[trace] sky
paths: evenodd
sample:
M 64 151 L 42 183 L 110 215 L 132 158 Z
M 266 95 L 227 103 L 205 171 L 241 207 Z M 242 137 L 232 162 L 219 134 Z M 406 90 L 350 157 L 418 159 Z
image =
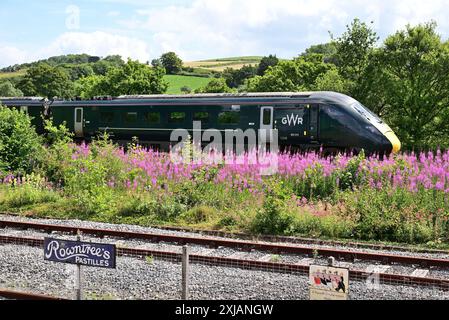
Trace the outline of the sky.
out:
M 355 17 L 371 23 L 382 40 L 408 24 L 424 23 L 433 20 L 437 22 L 439 34 L 445 39 L 449 39 L 449 0 L 251 0 L 49 0 L 45 1 L 9 0 L 0 0 L 0 67 L 71 53 L 84 53 L 100 56 L 115 54 L 145 62 L 158 57 L 164 52 L 175 51 L 185 61 L 238 56 L 275 54 L 282 58 L 291 58 L 298 55 L 311 45 L 328 42 L 330 38 L 329 31 L 336 36 L 340 36 Z

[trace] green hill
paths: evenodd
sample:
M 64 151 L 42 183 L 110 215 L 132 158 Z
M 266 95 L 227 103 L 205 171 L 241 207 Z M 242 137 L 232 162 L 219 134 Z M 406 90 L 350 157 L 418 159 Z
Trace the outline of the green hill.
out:
M 181 88 L 185 86 L 190 88 L 193 92 L 194 90 L 204 86 L 211 80 L 210 78 L 190 76 L 172 75 L 167 75 L 163 78 L 169 82 L 169 87 L 167 93 L 170 94 L 182 94 Z
M 244 56 L 240 57 L 234 57 L 222 58 L 188 62 L 184 62 L 184 70 L 178 75 L 168 75 L 164 77 L 169 83 L 168 94 L 181 94 L 181 87 L 188 87 L 193 91 L 206 85 L 211 79 L 215 75 L 227 68 L 239 69 L 246 65 L 256 65 L 260 63 L 262 56 Z M 117 63 L 117 56 L 111 56 L 103 59 L 96 57 L 83 54 L 84 55 L 71 55 L 51 57 L 47 59 L 29 63 L 7 67 L 0 70 L 0 81 L 5 80 L 12 80 L 16 81 L 25 74 L 28 68 L 43 62 L 47 63 L 53 66 L 60 66 L 70 70 L 79 66 L 93 66 L 97 63 L 101 63 L 105 61 L 113 63 Z

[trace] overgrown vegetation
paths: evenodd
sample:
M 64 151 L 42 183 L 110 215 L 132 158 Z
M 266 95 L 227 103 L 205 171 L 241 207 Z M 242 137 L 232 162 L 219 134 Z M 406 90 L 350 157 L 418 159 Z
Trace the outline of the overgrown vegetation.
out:
M 63 218 L 78 218 L 118 223 L 186 225 L 261 234 L 296 235 L 313 237 L 370 240 L 438 245 L 449 241 L 449 152 L 403 155 L 381 160 L 375 157 L 368 158 L 362 153 L 357 156 L 340 156 L 325 159 L 314 153 L 290 155 L 280 153 L 278 172 L 272 176 L 260 176 L 261 164 L 228 165 L 220 161 L 213 161 L 214 165 L 185 164 L 172 162 L 169 155 L 142 148 L 135 144 L 130 144 L 126 151 L 112 143 L 106 134 L 87 146 L 71 143 L 71 135 L 64 126 L 55 127 L 48 121 L 46 125 L 48 133 L 42 141 L 34 139 L 33 148 L 2 158 L 3 170 L 0 187 L 0 210 Z M 2 119 L 9 119 L 8 124 L 28 134 L 16 136 L 18 142 L 29 141 L 29 120 L 26 114 L 3 108 Z M 27 145 L 1 137 L 2 150 L 16 150 L 12 147 Z M 36 148 L 41 148 L 38 158 Z

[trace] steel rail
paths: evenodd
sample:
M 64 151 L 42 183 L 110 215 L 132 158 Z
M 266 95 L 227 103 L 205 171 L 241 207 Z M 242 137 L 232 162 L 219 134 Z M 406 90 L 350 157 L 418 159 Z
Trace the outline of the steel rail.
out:
M 47 300 L 54 301 L 58 300 L 60 301 L 64 300 L 68 300 L 67 299 L 56 297 L 51 296 L 32 293 L 28 293 L 19 291 L 15 291 L 7 289 L 0 289 L 0 297 L 13 300 Z
M 205 236 L 217 237 L 253 241 L 258 241 L 278 243 L 303 244 L 309 244 L 336 246 L 344 246 L 346 247 L 377 250 L 386 250 L 421 253 L 444 254 L 449 255 L 449 250 L 425 248 L 422 248 L 414 246 L 406 246 L 378 243 L 380 244 L 339 240 L 328 240 L 311 238 L 287 236 L 258 235 L 236 232 L 232 232 L 213 230 L 196 229 L 190 227 L 170 226 L 150 225 L 151 228 L 169 231 L 180 232 L 186 232 L 193 233 Z M 7 212 L 0 212 L 0 214 L 15 216 L 19 216 L 18 214 Z M 53 219 L 50 217 L 45 217 L 41 219 Z M 0 224 L 3 221 L 8 222 L 8 220 L 0 220 Z
M 449 268 L 449 259 L 436 259 L 414 256 L 367 252 L 325 248 L 316 248 L 297 245 L 292 245 L 247 241 L 231 239 L 225 239 L 183 236 L 161 234 L 121 231 L 106 229 L 98 229 L 49 224 L 0 220 L 0 228 L 10 227 L 8 228 L 42 230 L 49 232 L 56 231 L 61 232 L 75 234 L 79 231 L 85 234 L 100 237 L 110 236 L 109 237 L 144 240 L 155 243 L 161 242 L 182 244 L 180 245 L 191 244 L 206 246 L 215 248 L 219 247 L 238 248 L 248 251 L 255 250 L 278 254 L 291 254 L 313 256 L 333 257 L 349 261 L 360 260 L 377 261 L 383 263 L 395 263 L 411 265 L 417 265 L 425 267 L 434 267 Z
M 230 232 L 214 230 L 210 230 L 196 229 L 187 227 L 169 226 L 162 226 L 152 225 L 151 227 L 156 229 L 179 232 L 187 232 L 216 237 L 221 237 L 226 238 L 268 242 L 279 243 L 304 244 L 328 245 L 331 246 L 344 246 L 354 248 L 360 248 L 376 250 L 386 250 L 410 252 L 438 254 L 445 254 L 449 255 L 449 250 L 448 250 L 414 247 L 414 246 L 404 246 L 389 244 L 385 244 L 381 243 L 377 244 L 360 242 L 336 240 L 329 240 L 310 238 L 287 236 L 257 235 L 244 233 Z
M 296 264 L 269 262 L 257 260 L 241 259 L 226 257 L 216 257 L 194 254 L 189 256 L 191 264 L 193 263 L 216 266 L 238 268 L 249 270 L 256 270 L 280 273 L 295 273 L 308 275 L 310 266 L 306 264 Z M 406 285 L 417 284 L 423 286 L 429 286 L 445 291 L 449 291 L 449 279 L 425 277 L 418 277 L 410 275 L 393 274 L 385 273 L 370 273 L 363 270 L 357 270 L 353 269 L 348 271 L 351 278 L 362 279 L 368 279 L 375 275 L 381 283 L 400 285 Z M 117 254 L 120 256 L 128 256 L 140 258 L 150 256 L 173 262 L 180 262 L 182 259 L 182 253 L 153 250 L 123 247 L 117 247 Z M 30 246 L 35 247 L 43 247 L 44 243 L 43 239 L 27 237 L 9 236 L 0 236 L 0 242 Z

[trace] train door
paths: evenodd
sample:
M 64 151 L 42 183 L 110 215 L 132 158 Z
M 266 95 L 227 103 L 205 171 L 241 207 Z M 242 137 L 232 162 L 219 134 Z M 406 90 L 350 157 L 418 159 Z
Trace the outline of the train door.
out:
M 75 136 L 78 137 L 83 137 L 84 135 L 83 128 L 84 130 L 84 112 L 83 108 L 75 108 L 74 115 L 74 128 Z
M 275 126 L 278 131 L 279 137 L 279 143 L 283 145 L 299 146 L 308 144 L 310 140 L 309 109 L 308 105 L 301 104 L 299 105 L 288 105 L 280 106 L 275 109 Z
M 260 140 L 263 142 L 272 143 L 273 141 L 273 132 L 274 116 L 274 112 L 273 107 L 269 106 L 267 107 L 262 107 L 260 113 Z
M 309 122 L 310 126 L 309 128 L 310 142 L 313 143 L 318 143 L 319 139 L 319 125 L 318 121 L 319 117 L 319 105 L 315 104 L 311 105 L 310 104 L 309 111 L 310 109 L 309 116 Z

